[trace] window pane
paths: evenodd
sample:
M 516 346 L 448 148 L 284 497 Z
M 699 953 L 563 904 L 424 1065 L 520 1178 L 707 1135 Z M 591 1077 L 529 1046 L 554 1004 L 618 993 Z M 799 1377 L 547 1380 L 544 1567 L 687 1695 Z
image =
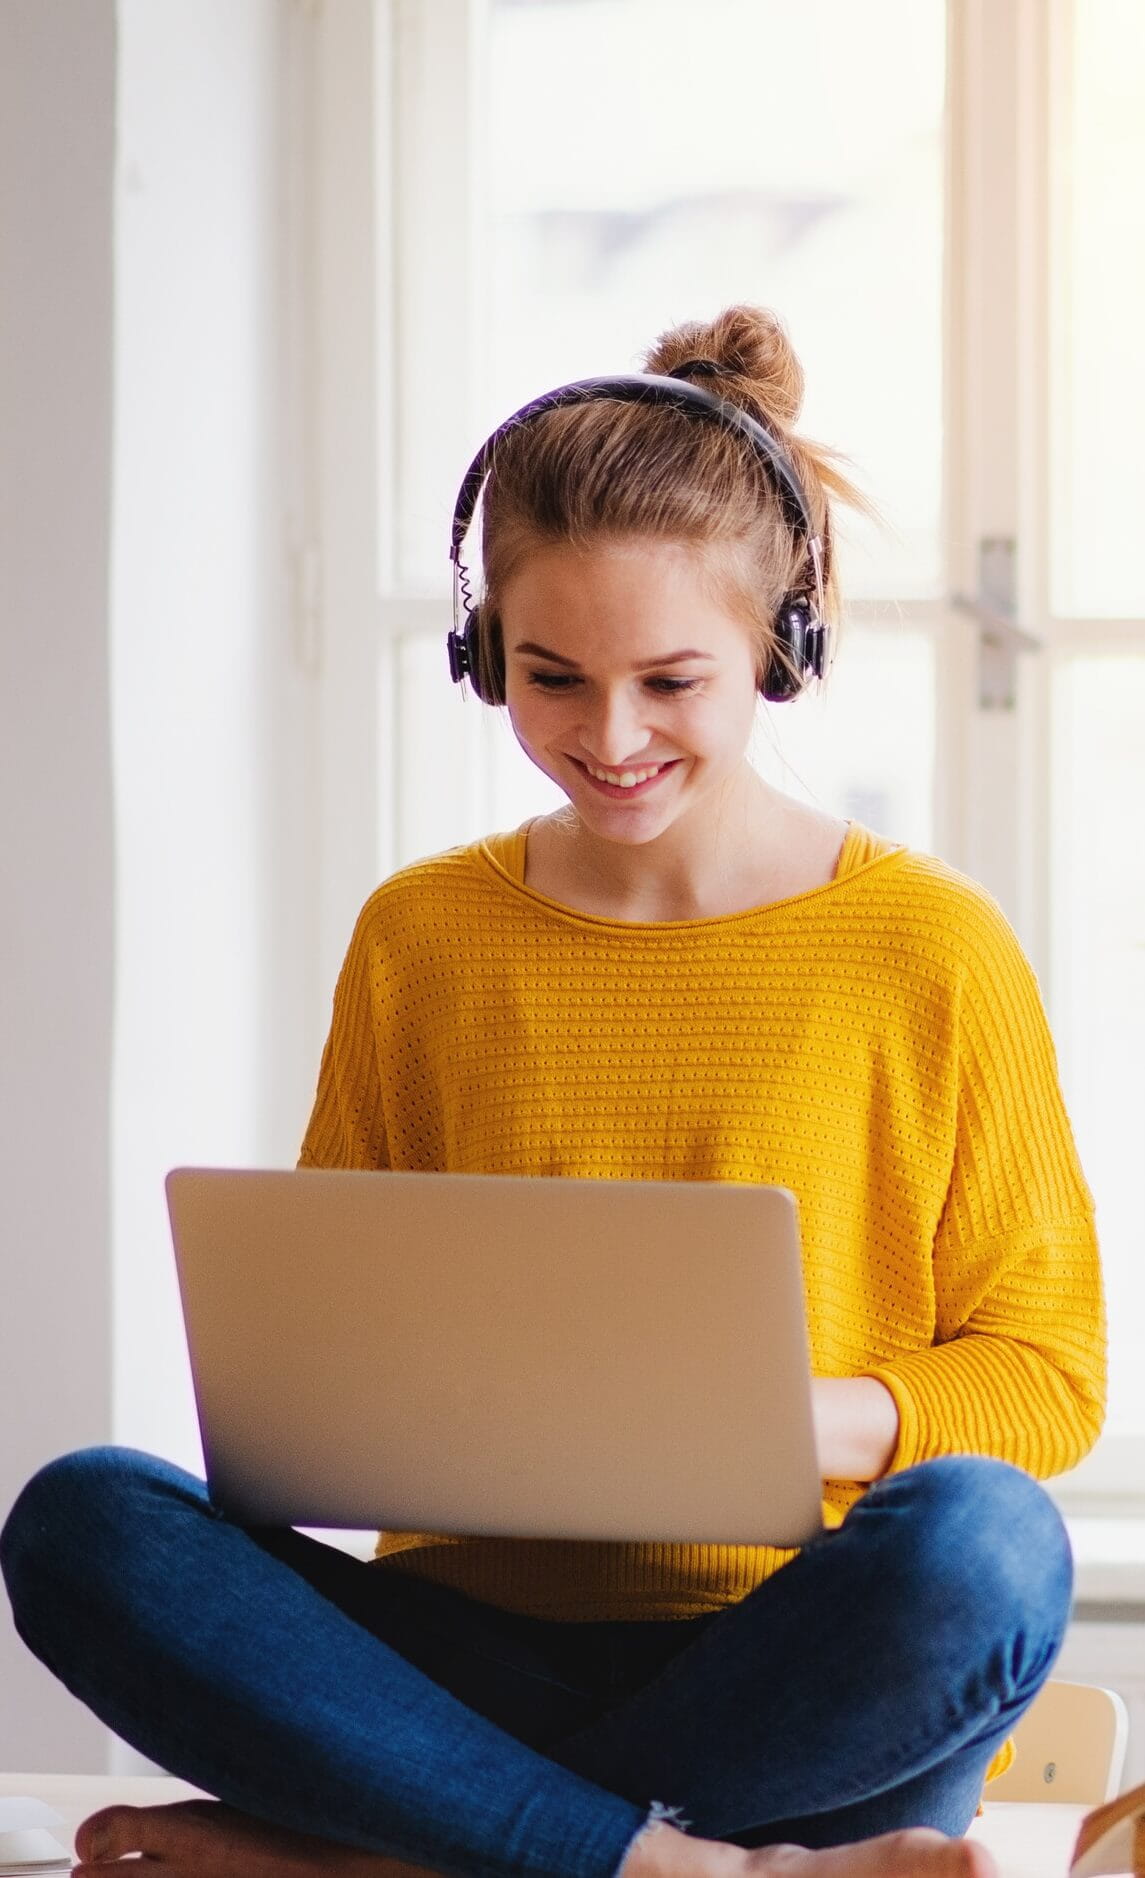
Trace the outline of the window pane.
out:
M 827 686 L 788 705 L 762 707 L 752 760 L 765 776 L 788 793 L 919 849 L 932 850 L 935 655 L 930 634 L 905 628 L 876 631 L 852 626 L 846 629 Z
M 1057 133 L 1056 224 L 1057 228 L 1053 410 L 1055 524 L 1054 605 L 1057 612 L 1085 617 L 1145 617 L 1145 566 L 1140 551 L 1141 437 L 1145 427 L 1145 374 L 1141 336 L 1145 283 L 1145 223 L 1142 212 L 1142 179 L 1145 175 L 1145 9 L 1140 0 L 1074 0 L 1072 45 L 1068 49 L 1063 122 Z
M 1141 1324 L 1145 1315 L 1145 1262 L 1142 1258 L 1141 1162 L 1145 1136 L 1145 872 L 1141 865 L 1141 806 L 1145 801 L 1145 660 L 1144 656 L 1068 659 L 1055 677 L 1053 802 L 1055 959 L 1054 1016 L 1066 1092 L 1086 1173 L 1094 1190 L 1109 1292 L 1112 1360 L 1111 1432 L 1145 1432 L 1145 1370 L 1141 1362 Z
M 939 0 L 708 0 L 700 16 L 690 0 L 493 0 L 491 16 L 488 273 L 490 356 L 485 415 L 490 426 L 528 397 L 562 380 L 636 366 L 639 352 L 665 325 L 743 300 L 770 305 L 785 318 L 807 372 L 806 432 L 845 451 L 890 528 L 851 521 L 842 554 L 844 585 L 853 593 L 929 597 L 940 589 L 942 143 L 945 8 Z

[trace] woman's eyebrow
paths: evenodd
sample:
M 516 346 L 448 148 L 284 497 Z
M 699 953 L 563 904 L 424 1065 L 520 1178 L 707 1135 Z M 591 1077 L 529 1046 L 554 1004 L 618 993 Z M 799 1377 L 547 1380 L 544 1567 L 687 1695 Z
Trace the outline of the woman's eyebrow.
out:
M 633 666 L 633 670 L 642 671 L 692 659 L 712 660 L 716 655 L 696 649 L 681 649 L 670 654 L 660 656 Z M 534 642 L 520 642 L 514 649 L 517 654 L 540 657 L 572 670 L 580 670 L 576 662 L 555 653 Z
M 580 670 L 576 662 L 561 656 L 545 648 L 534 642 L 521 642 L 515 648 L 516 654 L 526 654 L 540 657 L 571 669 Z

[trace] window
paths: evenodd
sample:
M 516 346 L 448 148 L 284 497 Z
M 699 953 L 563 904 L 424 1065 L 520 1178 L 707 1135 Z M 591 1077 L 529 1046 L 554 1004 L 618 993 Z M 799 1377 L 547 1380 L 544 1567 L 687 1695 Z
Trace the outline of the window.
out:
M 902 603 L 941 594 L 941 338 L 944 15 L 942 0 L 875 0 L 859 11 L 844 0 L 815 0 L 797 9 L 751 0 L 718 0 L 705 11 L 704 37 L 751 73 L 751 110 L 731 109 L 723 82 L 697 83 L 693 62 L 679 55 L 695 25 L 693 0 L 492 0 L 486 51 L 488 207 L 480 229 L 489 340 L 478 383 L 486 429 L 545 387 L 603 370 L 639 369 L 640 353 L 675 316 L 705 318 L 738 299 L 781 309 L 808 377 L 803 430 L 841 445 L 884 520 L 842 516 L 840 559 L 844 591 L 868 604 L 861 628 L 845 636 L 829 694 L 767 713 L 756 742 L 759 767 L 795 793 L 812 795 L 891 834 L 929 847 L 935 668 L 928 629 L 903 617 Z M 510 824 L 529 814 L 536 789 L 517 756 L 500 764 L 497 809 Z M 888 711 L 907 735 L 874 739 L 869 727 Z M 814 103 L 792 74 L 815 72 Z
M 1053 753 L 1054 1004 L 1059 1052 L 1082 1160 L 1097 1200 L 1108 1275 L 1112 1356 L 1109 1433 L 1123 1436 L 1145 1427 L 1145 1382 L 1140 1365 L 1140 1327 L 1145 1315 L 1145 1266 L 1140 1257 L 1142 1207 L 1140 1169 L 1145 1117 L 1145 868 L 1142 864 L 1141 804 L 1145 804 L 1145 647 L 1135 653 L 1062 656 L 1055 670 L 1052 743 Z
M 461 471 L 491 426 L 518 402 L 569 375 L 628 368 L 662 324 L 751 297 L 783 310 L 808 371 L 807 429 L 844 449 L 890 526 L 853 529 L 844 575 L 852 603 L 834 680 L 825 696 L 761 716 L 757 760 L 770 775 L 966 869 L 1000 898 L 1042 980 L 1106 1249 L 1113 1329 L 1113 1410 L 1108 1438 L 1067 1490 L 1130 1493 L 1145 1479 L 1145 1380 L 1134 1350 L 1141 1300 L 1134 1160 L 1145 1127 L 1145 891 L 1140 860 L 1141 710 L 1145 703 L 1145 576 L 1136 550 L 1136 455 L 1145 409 L 1136 320 L 1145 261 L 1133 234 L 1145 147 L 1145 17 L 1136 0 L 1051 0 L 1036 8 L 986 1 L 706 0 L 702 38 L 720 50 L 697 81 L 694 3 L 661 0 L 348 0 L 322 28 L 350 48 L 328 87 L 333 137 L 361 142 L 346 106 L 368 34 L 347 32 L 352 11 L 373 22 L 376 203 L 353 224 L 378 240 L 332 246 L 327 295 L 340 313 L 376 296 L 377 320 L 354 326 L 329 370 L 347 397 L 331 438 L 324 501 L 329 662 L 344 703 L 329 711 L 324 763 L 330 800 L 344 801 L 351 717 L 378 702 L 375 871 L 548 807 L 550 789 L 519 757 L 506 726 L 452 692 L 445 674 L 448 522 Z M 355 456 L 378 463 L 370 573 L 334 618 L 339 556 L 363 553 L 347 517 L 345 463 Z M 323 897 L 339 907 L 363 897 L 334 854 Z M 319 208 L 332 227 L 347 216 L 347 162 Z
M 707 0 L 704 45 L 719 50 L 710 80 L 699 82 L 694 61 L 681 53 L 695 35 L 695 0 L 494 0 L 489 13 L 486 272 L 489 341 L 480 390 L 487 427 L 549 385 L 607 369 L 636 369 L 640 350 L 677 317 L 705 317 L 738 300 L 781 309 L 806 369 L 808 392 L 802 426 L 813 436 L 840 440 L 864 486 L 877 491 L 886 527 L 854 526 L 844 554 L 847 591 L 865 596 L 933 597 L 941 592 L 941 314 L 944 7 L 942 0 L 806 0 L 798 8 L 753 0 Z
M 1053 294 L 1054 607 L 1060 615 L 1094 619 L 1145 616 L 1145 563 L 1134 549 L 1140 529 L 1140 439 L 1145 429 L 1145 372 L 1142 368 L 1140 311 L 1145 295 L 1145 245 L 1141 233 L 1141 182 L 1145 166 L 1145 11 L 1136 0 L 1074 0 L 1072 13 L 1058 9 L 1055 160 L 1053 172 L 1055 259 Z
M 599 371 L 629 371 L 663 325 L 748 298 L 782 309 L 808 376 L 804 430 L 840 444 L 883 519 L 841 518 L 842 584 L 855 604 L 829 696 L 767 713 L 756 744 L 759 765 L 791 787 L 918 845 L 931 846 L 936 605 L 945 583 L 941 537 L 944 6 L 941 0 L 874 0 L 861 14 L 845 0 L 818 0 L 797 9 L 757 0 L 717 0 L 704 31 L 753 70 L 751 111 L 729 111 L 721 84 L 696 85 L 691 62 L 678 56 L 693 24 L 691 0 L 496 0 L 451 9 L 470 84 L 465 132 L 444 164 L 444 11 L 397 8 L 399 172 L 424 180 L 436 163 L 471 186 L 444 188 L 420 222 L 395 227 L 394 287 L 409 338 L 401 347 L 392 499 L 398 548 L 390 601 L 398 712 L 386 857 L 403 860 L 551 807 L 556 794 L 518 752 L 507 726 L 457 702 L 440 680 L 445 611 L 412 613 L 413 593 L 444 592 L 450 499 L 469 455 L 504 415 L 547 386 Z M 459 257 L 466 257 L 468 299 L 449 302 L 449 339 L 440 308 Z M 872 700 L 910 730 L 895 741 L 870 736 Z M 450 387 L 442 424 L 419 424 L 446 378 Z M 791 73 L 818 72 L 814 105 Z M 417 753 L 435 751 L 433 777 Z
M 1134 0 L 1075 0 L 1071 8 L 1058 7 L 1053 47 L 1050 353 L 1052 677 L 1050 730 L 1052 996 L 1062 1068 L 1082 1158 L 1097 1200 L 1109 1291 L 1111 1338 L 1110 1455 L 1132 1456 L 1145 1432 L 1145 1376 L 1139 1360 L 1141 1309 L 1145 1301 L 1138 1166 L 1145 1129 L 1145 870 L 1140 808 L 1145 801 L 1145 566 L 1139 553 L 1140 439 L 1145 421 L 1145 382 L 1137 313 L 1145 287 L 1145 247 L 1140 238 L 1139 181 L 1145 161 L 1145 14 Z M 1110 1474 L 1105 1467 L 1091 1470 L 1103 1485 Z

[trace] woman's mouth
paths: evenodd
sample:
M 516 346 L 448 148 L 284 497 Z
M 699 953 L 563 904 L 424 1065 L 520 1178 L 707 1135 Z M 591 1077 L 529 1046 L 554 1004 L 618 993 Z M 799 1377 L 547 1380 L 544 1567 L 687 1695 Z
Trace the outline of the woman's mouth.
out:
M 573 760 L 597 790 L 615 799 L 627 799 L 641 795 L 651 789 L 659 779 L 676 766 L 679 759 L 672 759 L 656 764 L 610 769 L 573 758 Z

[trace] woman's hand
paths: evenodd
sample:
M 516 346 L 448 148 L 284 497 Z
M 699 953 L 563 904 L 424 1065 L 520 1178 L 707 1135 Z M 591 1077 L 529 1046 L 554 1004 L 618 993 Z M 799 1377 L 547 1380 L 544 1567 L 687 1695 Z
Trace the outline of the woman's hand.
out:
M 898 1442 L 899 1418 L 897 1406 L 889 1390 L 874 1378 L 814 1378 L 812 1385 L 812 1405 L 821 1476 L 826 1479 L 868 1482 L 879 1479 L 888 1469 Z

